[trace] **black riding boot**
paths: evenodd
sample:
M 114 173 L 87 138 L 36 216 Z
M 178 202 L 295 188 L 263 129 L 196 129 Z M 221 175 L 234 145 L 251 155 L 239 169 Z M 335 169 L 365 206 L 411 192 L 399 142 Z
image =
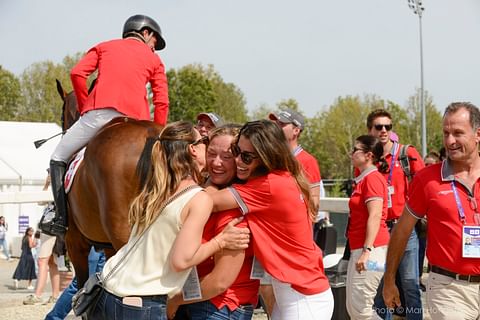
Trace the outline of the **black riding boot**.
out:
M 59 236 L 63 238 L 66 232 L 67 228 L 67 200 L 63 183 L 66 170 L 66 163 L 61 161 L 57 161 L 51 160 L 50 163 L 51 189 L 52 188 L 53 195 L 56 208 L 55 211 L 55 216 L 52 221 L 50 225 L 50 230 L 44 230 L 45 232 L 55 236 Z

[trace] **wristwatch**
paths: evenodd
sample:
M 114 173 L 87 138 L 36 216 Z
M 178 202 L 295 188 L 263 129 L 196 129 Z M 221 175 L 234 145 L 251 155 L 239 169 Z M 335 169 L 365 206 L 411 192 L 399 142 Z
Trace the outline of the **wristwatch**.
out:
M 365 245 L 364 247 L 363 245 L 363 252 L 368 252 L 366 251 L 371 252 L 372 251 L 372 247 L 369 247 Z

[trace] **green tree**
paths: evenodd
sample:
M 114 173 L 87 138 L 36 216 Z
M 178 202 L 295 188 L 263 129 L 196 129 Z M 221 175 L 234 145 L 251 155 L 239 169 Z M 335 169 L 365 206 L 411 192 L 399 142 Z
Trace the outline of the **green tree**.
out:
M 61 119 L 62 105 L 56 86 L 56 79 L 60 80 L 66 91 L 71 91 L 72 89 L 69 73 L 72 67 L 79 59 L 82 54 L 79 53 L 72 56 L 65 57 L 62 63 L 56 64 L 50 61 L 39 62 L 33 64 L 24 71 L 21 75 L 21 87 L 23 96 L 25 100 L 24 106 L 18 110 L 18 120 L 40 122 L 53 122 L 60 123 Z
M 167 72 L 170 106 L 169 121 L 186 120 L 195 120 L 196 115 L 201 112 L 216 112 L 228 122 L 235 122 L 242 123 L 247 120 L 247 115 L 244 96 L 240 89 L 231 83 L 226 83 L 210 64 L 206 69 L 201 64 L 192 64 L 183 67 L 177 70 L 171 69 Z
M 15 120 L 17 115 L 17 111 L 23 103 L 23 97 L 21 93 L 20 82 L 18 78 L 12 73 L 5 69 L 0 66 L 0 119 L 4 121 Z
M 433 99 L 426 90 L 424 95 L 425 101 L 426 119 L 427 151 L 438 151 L 442 146 L 443 141 L 442 118 L 441 114 L 433 103 Z M 421 153 L 421 129 L 422 131 L 421 122 L 421 109 L 420 100 L 421 94 L 420 89 L 417 89 L 415 94 L 409 97 L 408 101 L 407 110 L 409 114 L 410 121 L 409 128 L 409 138 L 408 142 L 403 142 L 412 144 L 416 146 L 418 151 Z
M 274 109 L 268 106 L 268 104 L 264 103 L 262 103 L 251 111 L 251 115 L 250 115 L 249 119 L 252 120 L 266 119 L 271 112 L 275 111 Z

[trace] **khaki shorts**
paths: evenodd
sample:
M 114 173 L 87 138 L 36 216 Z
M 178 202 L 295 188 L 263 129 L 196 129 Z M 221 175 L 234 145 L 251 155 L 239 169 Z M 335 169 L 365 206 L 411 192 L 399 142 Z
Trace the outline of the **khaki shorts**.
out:
M 51 256 L 53 252 L 54 245 L 55 245 L 56 238 L 57 237 L 48 235 L 41 233 L 41 234 L 40 238 L 41 242 L 40 248 L 38 252 L 38 258 L 47 258 Z

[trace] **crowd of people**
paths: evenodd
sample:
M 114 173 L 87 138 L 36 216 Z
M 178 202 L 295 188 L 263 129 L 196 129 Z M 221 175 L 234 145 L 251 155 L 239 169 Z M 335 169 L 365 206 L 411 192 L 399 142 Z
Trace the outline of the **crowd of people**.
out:
M 146 163 L 149 174 L 129 210 L 131 233 L 127 244 L 103 264 L 98 253 L 94 269 L 101 272 L 105 288 L 96 304 L 85 316 L 90 319 L 134 319 L 149 315 L 150 319 L 251 319 L 260 295 L 271 319 L 331 319 L 335 302 L 324 268 L 322 251 L 313 240 L 313 226 L 319 210 L 321 179 L 319 166 L 315 158 L 299 145 L 299 138 L 305 129 L 305 119 L 297 110 L 285 109 L 269 114 L 267 119 L 251 121 L 241 125 L 229 124 L 213 112 L 199 113 L 196 125 L 185 120 L 166 124 L 169 109 L 164 65 L 154 51 L 166 47 L 159 25 L 148 16 L 136 15 L 126 20 L 121 39 L 100 43 L 90 50 L 72 70 L 71 77 L 77 97 L 81 118 L 64 136 L 51 158 L 52 189 L 57 211 L 48 232 L 62 238 L 67 230 L 65 193 L 62 186 L 66 163 L 74 151 L 86 144 L 105 123 L 119 115 L 145 120 L 150 118 L 145 85 L 150 82 L 155 109 L 153 120 L 165 126 L 153 144 L 151 155 Z M 391 319 L 394 314 L 410 319 L 422 319 L 424 307 L 421 298 L 421 286 L 426 286 L 428 307 L 432 319 L 476 319 L 480 314 L 478 289 L 480 281 L 480 217 L 476 197 L 479 192 L 480 162 L 478 147 L 480 140 L 480 111 L 473 104 L 462 102 L 448 105 L 443 118 L 444 155 L 429 153 L 424 160 L 413 146 L 400 144 L 401 138 L 393 132 L 394 120 L 387 110 L 374 110 L 366 117 L 366 134 L 355 138 L 350 156 L 355 175 L 349 206 L 350 212 L 346 229 L 348 260 L 346 284 L 346 307 L 351 319 Z M 75 279 L 58 301 L 58 270 L 51 260 L 54 237 L 42 239 L 39 256 L 36 292 L 25 300 L 28 305 L 40 302 L 49 267 L 53 290 L 52 297 L 57 303 L 46 319 L 63 319 L 69 311 L 70 298 L 78 290 Z M 31 262 L 32 230 L 27 230 L 22 248 L 30 270 L 36 270 Z M 426 285 L 420 282 L 425 252 L 428 259 L 430 274 Z M 86 78 L 98 69 L 98 78 L 92 91 L 87 93 Z M 7 226 L 0 220 L 0 237 Z

